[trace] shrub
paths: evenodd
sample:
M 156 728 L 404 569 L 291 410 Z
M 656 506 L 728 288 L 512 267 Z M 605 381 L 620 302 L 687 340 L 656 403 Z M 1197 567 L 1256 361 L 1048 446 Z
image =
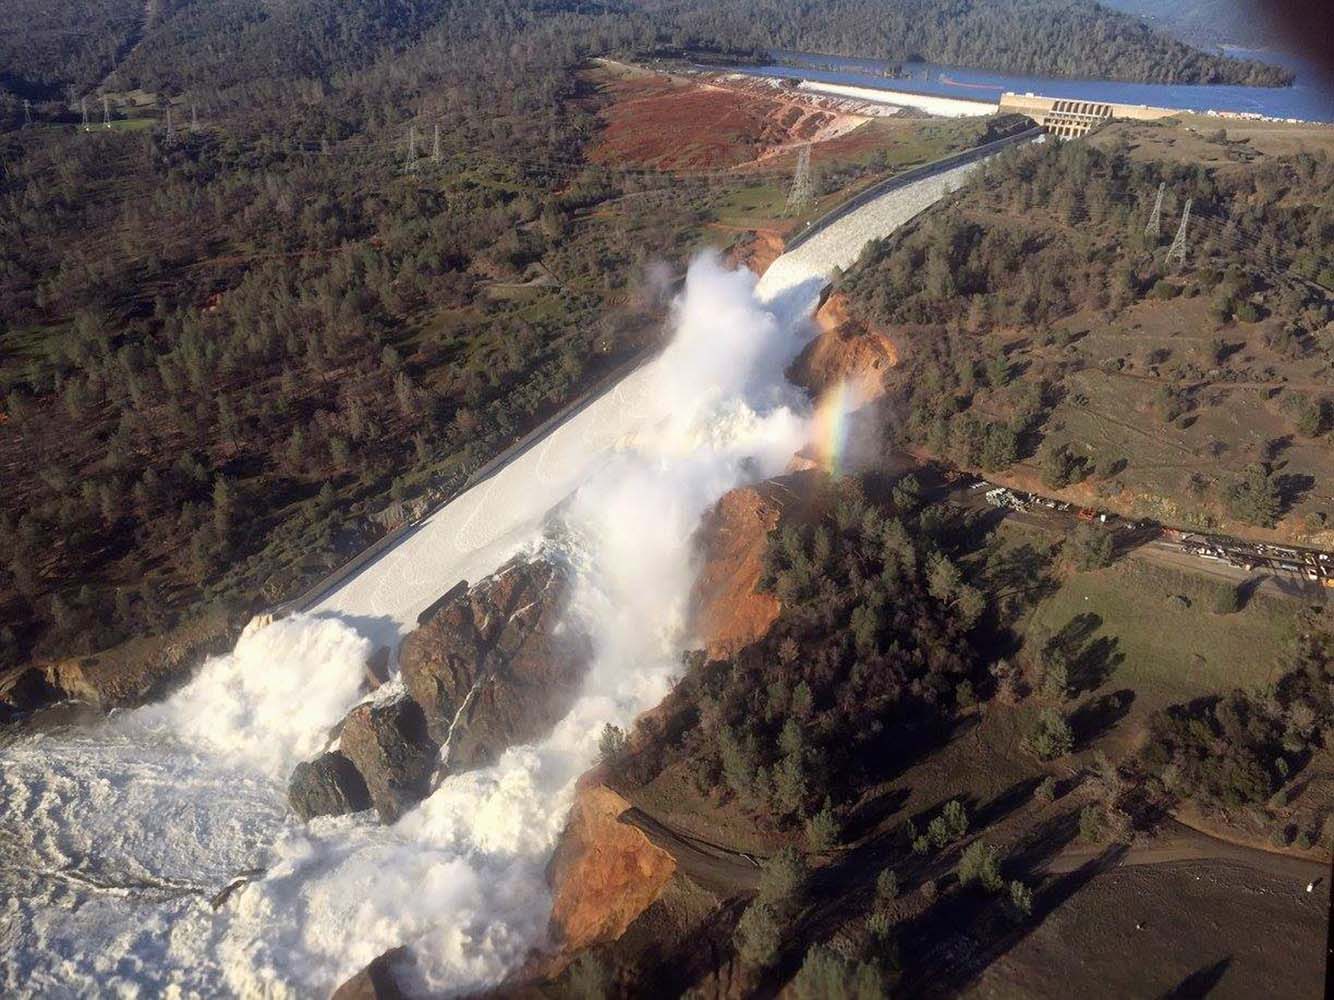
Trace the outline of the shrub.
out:
M 1262 317 L 1260 309 L 1253 303 L 1249 301 L 1244 301 L 1237 306 L 1234 314 L 1237 319 L 1246 323 L 1257 323 Z
M 1032 890 L 1020 880 L 1014 880 L 1009 883 L 1008 911 L 1013 919 L 1017 922 L 1021 922 L 1032 914 L 1033 898 Z
M 1000 874 L 999 863 L 995 850 L 983 841 L 979 840 L 969 845 L 963 853 L 958 870 L 958 876 L 962 885 L 980 883 L 987 891 L 998 892 L 1004 884 Z
M 1035 790 L 1035 797 L 1044 804 L 1048 804 L 1054 801 L 1056 797 L 1057 787 L 1055 779 L 1051 776 L 1046 776 L 1039 784 Z
M 1104 838 L 1104 822 L 1103 811 L 1099 806 L 1091 804 L 1084 807 L 1079 813 L 1079 835 L 1081 839 L 1094 844 Z
M 885 868 L 878 874 L 876 882 L 876 897 L 878 901 L 887 902 L 896 899 L 899 893 L 899 884 L 897 875 L 891 868 Z

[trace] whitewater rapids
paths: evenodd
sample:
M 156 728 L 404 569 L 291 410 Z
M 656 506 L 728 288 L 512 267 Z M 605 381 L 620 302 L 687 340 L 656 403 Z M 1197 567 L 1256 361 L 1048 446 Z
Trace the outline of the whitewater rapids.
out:
M 449 505 L 311 611 L 245 634 L 232 653 L 207 662 L 194 680 L 167 701 L 93 725 L 12 739 L 0 749 L 0 985 L 6 996 L 308 996 L 326 992 L 390 947 L 410 944 L 417 959 L 412 987 L 449 995 L 500 981 L 544 936 L 550 905 L 543 872 L 570 805 L 574 782 L 590 763 L 603 722 L 625 725 L 663 697 L 687 639 L 681 627 L 694 570 L 688 541 L 703 512 L 729 488 L 780 473 L 808 438 L 809 405 L 782 377 L 806 339 L 824 275 L 855 260 L 870 225 L 882 236 L 957 184 L 971 166 L 919 182 L 855 212 L 777 262 L 759 283 L 747 272 L 728 272 L 711 253 L 693 262 L 673 314 L 674 337 L 667 349 L 491 478 Z M 285 804 L 286 779 L 295 763 L 320 751 L 327 730 L 357 699 L 364 660 L 378 644 L 396 645 L 422 610 L 460 579 L 477 580 L 520 551 L 565 560 L 578 572 L 571 614 L 593 636 L 595 656 L 582 697 L 545 742 L 511 749 L 492 767 L 448 778 L 432 796 L 389 828 L 366 814 L 297 823 Z M 208 899 L 241 870 L 267 870 L 215 912 Z

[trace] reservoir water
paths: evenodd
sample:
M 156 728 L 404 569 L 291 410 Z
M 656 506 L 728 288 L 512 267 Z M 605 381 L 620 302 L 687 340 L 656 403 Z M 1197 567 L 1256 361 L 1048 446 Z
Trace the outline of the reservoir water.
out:
M 1227 49 L 1230 55 L 1264 60 L 1293 69 L 1297 75 L 1292 87 L 1269 88 L 1225 85 L 1145 84 L 1102 80 L 1030 76 L 920 62 L 902 64 L 902 76 L 892 76 L 898 64 L 884 61 L 778 50 L 772 53 L 770 64 L 733 67 L 736 71 L 758 76 L 795 76 L 814 81 L 882 88 L 995 103 L 1004 92 L 1033 93 L 1049 97 L 1150 106 L 1204 112 L 1210 110 L 1263 115 L 1267 117 L 1334 123 L 1334 82 L 1300 58 L 1284 53 Z

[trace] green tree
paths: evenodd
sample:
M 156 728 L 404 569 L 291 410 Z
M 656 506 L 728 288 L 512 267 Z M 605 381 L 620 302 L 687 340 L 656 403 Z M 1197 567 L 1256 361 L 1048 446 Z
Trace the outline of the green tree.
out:
M 774 909 L 765 902 L 757 901 L 751 903 L 743 913 L 737 925 L 733 940 L 739 957 L 744 964 L 753 968 L 763 969 L 773 965 L 778 957 L 782 941 L 782 929 Z
M 775 853 L 762 867 L 758 888 L 760 901 L 784 911 L 795 904 L 796 898 L 804 885 L 807 875 L 806 865 L 798 852 L 790 845 Z
M 806 821 L 805 828 L 808 845 L 812 851 L 821 852 L 830 850 L 838 842 L 840 827 L 827 796 L 824 804 L 820 810 Z
M 1229 512 L 1235 517 L 1248 523 L 1264 527 L 1274 528 L 1282 509 L 1282 498 L 1278 482 L 1267 466 L 1257 464 L 1248 467 L 1242 479 L 1232 484 L 1229 488 L 1226 495 Z
M 881 1000 L 889 995 L 883 975 L 874 965 L 845 957 L 827 946 L 817 945 L 808 951 L 801 968 L 792 982 L 792 993 L 799 1000 Z
M 609 723 L 605 723 L 599 739 L 598 750 L 599 761 L 604 764 L 610 763 L 618 758 L 626 748 L 627 742 L 627 735 L 622 729 Z
M 1114 540 L 1111 532 L 1097 525 L 1089 524 L 1078 524 L 1066 539 L 1065 543 L 1073 563 L 1078 570 L 1089 571 L 1104 568 L 1110 565 L 1115 553 Z
M 999 892 L 1005 885 L 1001 877 L 998 857 L 994 849 L 984 841 L 978 840 L 970 844 L 965 850 L 961 858 L 958 870 L 958 876 L 961 884 L 966 885 L 977 883 L 990 892 Z
M 1042 711 L 1037 722 L 1025 739 L 1025 744 L 1028 749 L 1044 761 L 1068 755 L 1073 748 L 1073 734 L 1064 716 L 1054 708 L 1047 708 Z
M 1033 906 L 1033 892 L 1026 884 L 1019 880 L 1013 880 L 1009 883 L 1008 904 L 1007 910 L 1016 922 L 1021 922 L 1031 915 Z

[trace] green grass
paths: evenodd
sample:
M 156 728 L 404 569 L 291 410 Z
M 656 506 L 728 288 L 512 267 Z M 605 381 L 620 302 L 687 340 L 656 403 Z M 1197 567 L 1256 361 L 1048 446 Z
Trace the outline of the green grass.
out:
M 1025 652 L 1035 657 L 1043 642 L 1081 614 L 1092 613 L 1102 620 L 1088 641 L 1109 638 L 1122 658 L 1103 685 L 1104 690 L 1132 689 L 1147 702 L 1165 704 L 1238 687 L 1262 686 L 1279 676 L 1281 652 L 1299 628 L 1302 605 L 1292 600 L 1257 591 L 1242 611 L 1220 616 L 1212 610 L 1222 582 L 1149 564 L 1141 559 L 1124 559 L 1107 570 L 1074 574 L 1031 612 L 1025 628 Z M 1176 599 L 1185 596 L 1189 606 Z

